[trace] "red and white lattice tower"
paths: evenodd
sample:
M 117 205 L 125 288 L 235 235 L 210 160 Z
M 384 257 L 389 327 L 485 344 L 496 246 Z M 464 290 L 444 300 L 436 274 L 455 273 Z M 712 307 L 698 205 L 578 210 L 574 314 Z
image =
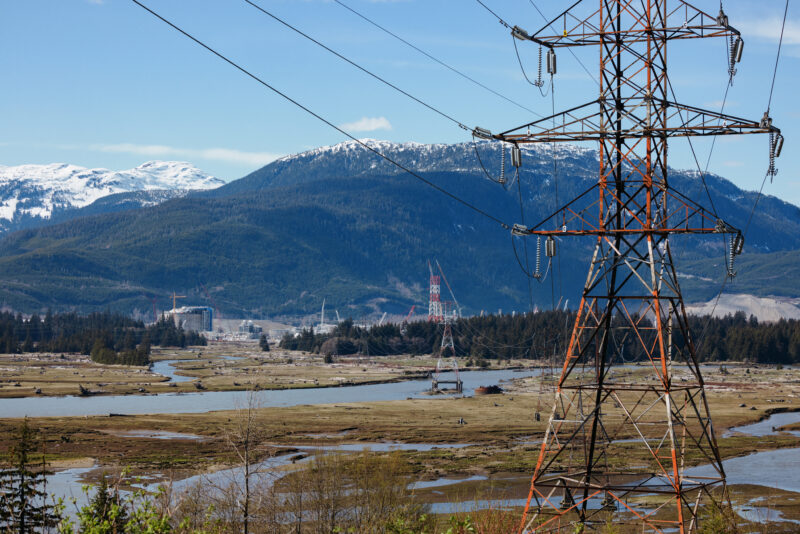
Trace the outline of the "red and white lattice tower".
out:
M 453 307 L 454 302 L 442 302 L 441 297 L 441 283 L 442 276 L 434 274 L 430 260 L 428 263 L 430 275 L 429 306 L 428 321 L 443 325 L 442 337 L 436 367 L 433 374 L 432 391 L 438 391 L 441 384 L 453 384 L 457 393 L 462 393 L 462 382 L 459 376 L 452 331 L 452 322 L 457 317 L 457 313 Z M 454 373 L 454 379 L 443 380 L 440 374 L 447 370 L 444 358 L 452 358 L 452 369 Z M 437 267 L 441 273 L 441 268 L 437 263 Z
M 441 298 L 441 293 L 440 276 L 434 274 L 431 264 L 428 262 L 430 274 L 429 303 L 428 321 L 439 324 L 444 322 L 444 313 Z

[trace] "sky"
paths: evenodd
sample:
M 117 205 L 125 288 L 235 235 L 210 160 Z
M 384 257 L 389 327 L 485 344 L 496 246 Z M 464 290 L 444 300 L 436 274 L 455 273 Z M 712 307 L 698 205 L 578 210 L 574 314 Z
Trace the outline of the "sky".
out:
M 226 181 L 240 178 L 278 157 L 347 140 L 344 136 L 271 92 L 127 0 L 0 0 L 0 165 L 64 163 L 121 170 L 152 160 L 185 160 Z M 389 88 L 298 35 L 241 0 L 141 0 L 145 4 L 309 108 L 358 137 L 427 143 L 468 141 L 471 135 L 440 115 Z M 341 0 L 353 8 L 500 94 L 542 115 L 598 98 L 596 84 L 568 53 L 560 51 L 553 95 L 543 96 L 523 78 L 508 30 L 474 0 Z M 260 5 L 344 55 L 462 123 L 501 132 L 538 118 L 528 111 L 468 81 L 370 25 L 332 0 L 254 0 Z M 759 119 L 766 109 L 784 6 L 783 0 L 734 0 L 722 2 L 732 25 L 742 31 L 745 43 L 743 59 L 728 95 L 726 112 L 749 119 Z M 767 183 L 764 192 L 800 205 L 800 128 L 794 125 L 800 114 L 794 95 L 800 76 L 800 7 L 791 2 L 771 110 L 775 125 L 782 129 L 786 142 L 774 183 Z M 670 75 L 678 101 L 718 111 L 727 83 L 725 44 L 717 38 L 669 44 Z M 767 165 L 767 136 L 720 137 L 711 155 L 708 170 L 726 177 L 744 189 L 758 190 Z M 502 18 L 533 32 L 545 22 L 529 0 L 484 0 Z M 680 139 L 670 145 L 670 165 L 679 168 L 697 168 L 687 141 Z M 535 75 L 537 48 L 531 43 L 518 43 L 521 60 L 531 76 Z M 573 1 L 534 0 L 546 16 L 555 15 Z M 583 48 L 576 53 L 590 71 L 598 69 L 598 49 Z M 701 168 L 709 157 L 710 140 L 693 143 Z M 719 0 L 695 0 L 694 5 L 716 16 Z

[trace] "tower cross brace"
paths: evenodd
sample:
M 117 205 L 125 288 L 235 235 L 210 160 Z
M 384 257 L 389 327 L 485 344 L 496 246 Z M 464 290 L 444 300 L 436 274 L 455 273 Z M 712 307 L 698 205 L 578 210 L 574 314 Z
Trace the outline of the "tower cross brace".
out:
M 599 97 L 585 104 L 492 136 L 511 144 L 595 141 L 599 143 L 598 183 L 533 227 L 514 225 L 513 234 L 519 236 L 588 236 L 594 240 L 594 251 L 554 397 L 554 403 L 533 474 L 520 532 L 573 532 L 575 522 L 587 528 L 606 522 L 608 511 L 626 514 L 646 532 L 697 532 L 701 505 L 726 497 L 725 476 L 712 425 L 705 389 L 673 260 L 669 237 L 679 234 L 730 234 L 735 252 L 741 252 L 741 232 L 704 207 L 669 186 L 666 148 L 670 137 L 780 133 L 769 120 L 753 121 L 673 102 L 667 67 L 668 42 L 713 37 L 728 39 L 737 47 L 741 37 L 722 12 L 716 18 L 681 0 L 586 0 L 577 2 L 532 35 L 515 27 L 511 35 L 554 51 L 564 47 L 597 46 L 599 50 Z M 631 380 L 624 361 L 634 358 L 645 360 L 649 375 L 643 383 Z M 707 477 L 692 476 L 686 472 L 689 458 L 711 464 L 714 474 Z M 659 505 L 644 509 L 636 498 L 660 495 Z

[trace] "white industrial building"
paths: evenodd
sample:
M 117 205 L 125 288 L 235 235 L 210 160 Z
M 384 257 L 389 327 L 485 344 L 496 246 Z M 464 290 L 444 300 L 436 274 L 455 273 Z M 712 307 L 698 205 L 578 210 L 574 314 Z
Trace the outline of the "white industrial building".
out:
M 213 308 L 205 306 L 186 306 L 178 308 L 165 312 L 165 313 L 172 318 L 176 325 L 186 330 L 190 330 L 200 332 L 207 331 L 213 331 Z

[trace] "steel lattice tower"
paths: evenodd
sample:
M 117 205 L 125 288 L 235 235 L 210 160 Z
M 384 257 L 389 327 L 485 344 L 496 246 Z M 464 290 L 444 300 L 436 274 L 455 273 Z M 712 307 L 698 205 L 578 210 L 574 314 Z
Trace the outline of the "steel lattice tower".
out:
M 443 322 L 444 317 L 441 299 L 441 289 L 440 278 L 438 275 L 434 275 L 430 262 L 428 264 L 430 272 L 429 293 L 429 302 L 428 321 L 433 322 L 437 324 Z
M 596 244 L 555 395 L 555 400 L 538 458 L 520 531 L 575 531 L 576 526 L 591 527 L 606 520 L 605 510 L 627 512 L 644 532 L 696 532 L 700 507 L 726 493 L 724 474 L 670 246 L 670 237 L 677 234 L 730 234 L 732 252 L 741 253 L 742 233 L 668 185 L 667 146 L 669 138 L 756 133 L 780 134 L 768 118 L 752 121 L 676 103 L 667 76 L 667 45 L 671 40 L 715 37 L 730 40 L 732 63 L 741 51 L 741 37 L 722 14 L 714 17 L 680 0 L 618 0 L 599 0 L 599 4 L 580 0 L 532 35 L 514 26 L 513 37 L 538 43 L 552 55 L 561 47 L 599 46 L 599 97 L 583 105 L 491 137 L 503 141 L 518 144 L 593 141 L 599 142 L 600 175 L 596 184 L 534 227 L 514 226 L 515 236 L 589 236 Z M 646 358 L 649 376 L 644 382 L 630 380 L 621 362 L 635 356 Z M 712 464 L 716 475 L 704 478 L 685 475 L 686 459 Z M 673 381 L 673 364 L 687 367 L 689 377 Z M 641 499 L 646 495 L 651 504 L 645 506 Z

